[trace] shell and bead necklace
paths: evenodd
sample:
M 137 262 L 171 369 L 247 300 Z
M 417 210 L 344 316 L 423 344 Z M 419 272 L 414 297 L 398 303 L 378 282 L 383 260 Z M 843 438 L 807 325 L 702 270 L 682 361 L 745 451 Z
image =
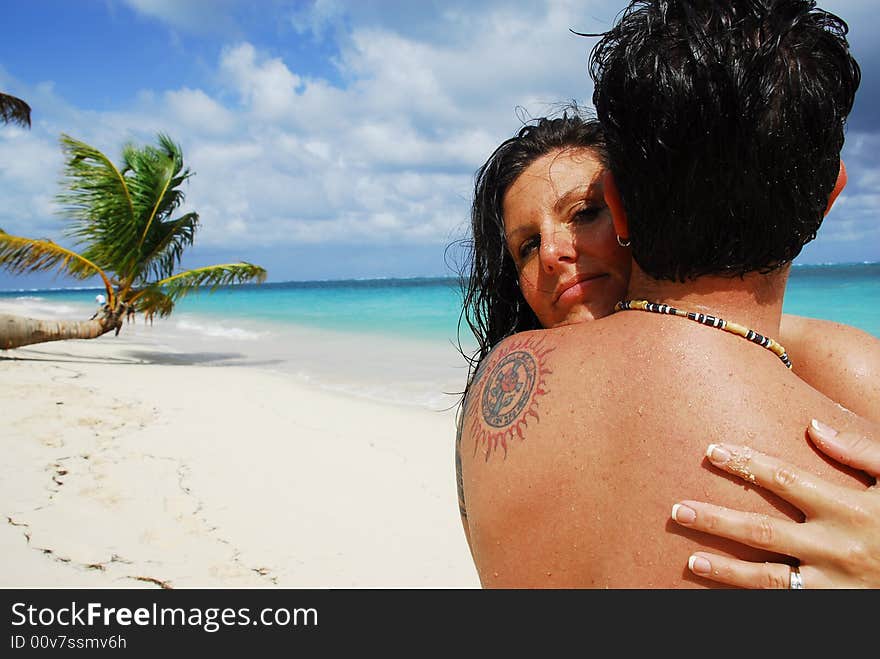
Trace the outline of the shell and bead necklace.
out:
M 615 306 L 615 311 L 637 310 L 683 317 L 699 323 L 731 333 L 746 339 L 774 353 L 789 370 L 793 367 L 784 347 L 772 338 L 764 336 L 747 327 L 707 314 L 682 310 L 669 305 L 643 300 L 628 300 L 619 302 Z

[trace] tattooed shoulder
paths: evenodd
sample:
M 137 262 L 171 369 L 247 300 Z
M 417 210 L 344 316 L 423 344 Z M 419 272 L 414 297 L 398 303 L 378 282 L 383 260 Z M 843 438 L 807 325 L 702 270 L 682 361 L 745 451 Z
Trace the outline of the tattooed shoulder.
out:
M 466 401 L 463 424 L 468 424 L 469 435 L 474 443 L 474 454 L 481 448 L 487 461 L 500 446 L 506 457 L 508 442 L 515 437 L 525 440 L 525 432 L 530 421 L 538 421 L 539 397 L 547 393 L 545 377 L 550 373 L 547 356 L 554 348 L 544 344 L 545 339 L 534 332 L 521 336 L 516 335 L 507 339 L 496 347 L 486 358 L 476 373 Z

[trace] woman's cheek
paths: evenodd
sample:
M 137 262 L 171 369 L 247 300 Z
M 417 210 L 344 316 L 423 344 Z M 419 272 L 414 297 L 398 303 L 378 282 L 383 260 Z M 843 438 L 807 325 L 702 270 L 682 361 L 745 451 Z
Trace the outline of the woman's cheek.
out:
M 535 314 L 542 326 L 547 327 L 551 325 L 554 321 L 552 305 L 550 303 L 547 293 L 538 290 L 534 279 L 531 279 L 526 276 L 520 276 L 520 289 L 526 302 Z

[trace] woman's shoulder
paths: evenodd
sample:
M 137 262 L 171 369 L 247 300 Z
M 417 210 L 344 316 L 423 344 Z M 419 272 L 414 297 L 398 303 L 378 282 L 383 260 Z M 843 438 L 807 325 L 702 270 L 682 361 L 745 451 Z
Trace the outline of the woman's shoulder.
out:
M 794 372 L 809 384 L 845 407 L 876 422 L 880 422 L 880 339 L 863 330 L 841 323 L 827 320 L 784 314 L 781 323 L 780 341 L 785 347 L 793 363 Z

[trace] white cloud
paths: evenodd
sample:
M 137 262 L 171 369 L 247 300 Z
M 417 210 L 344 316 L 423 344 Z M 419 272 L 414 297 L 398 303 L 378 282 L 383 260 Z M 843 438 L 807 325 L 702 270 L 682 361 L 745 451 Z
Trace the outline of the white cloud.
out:
M 301 78 L 290 71 L 282 60 L 275 58 L 259 58 L 253 44 L 243 43 L 224 51 L 221 57 L 220 72 L 235 87 L 245 107 L 257 117 L 265 119 L 280 119 L 295 111 L 296 91 L 301 84 Z
M 310 6 L 295 11 L 290 18 L 291 24 L 299 34 L 309 33 L 318 40 L 323 39 L 328 28 L 335 22 L 344 15 L 345 9 L 340 0 L 315 0 Z
M 132 9 L 141 14 L 160 21 L 174 28 L 197 32 L 229 29 L 233 25 L 230 13 L 236 4 L 236 0 L 122 0 Z
M 45 237 L 57 237 L 57 222 L 55 216 L 54 190 L 53 185 L 63 164 L 60 150 L 55 142 L 16 127 L 7 126 L 0 128 L 0 193 L 4 201 L 0 213 L 0 228 L 14 235 Z
M 210 97 L 202 90 L 184 88 L 179 90 L 172 90 L 165 92 L 165 102 L 177 122 L 196 132 L 204 132 L 212 134 L 225 134 L 235 125 L 235 118 L 233 114 L 219 103 Z

